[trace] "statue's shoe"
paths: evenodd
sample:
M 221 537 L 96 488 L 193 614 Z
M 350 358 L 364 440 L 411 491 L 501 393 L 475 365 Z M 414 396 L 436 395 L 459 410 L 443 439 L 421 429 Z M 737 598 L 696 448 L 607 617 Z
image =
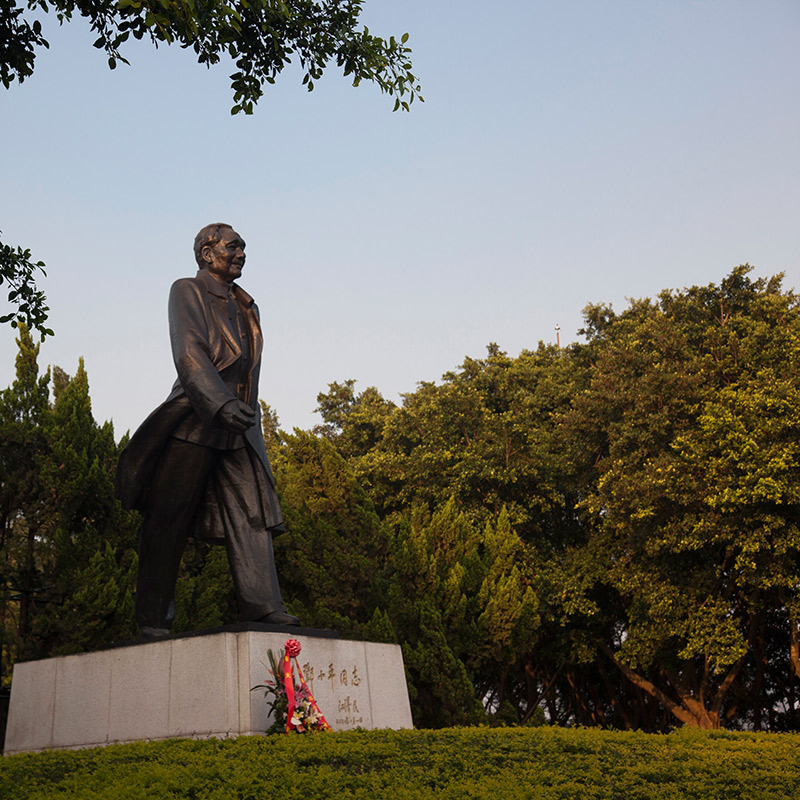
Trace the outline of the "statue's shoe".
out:
M 141 628 L 141 634 L 143 638 L 151 639 L 156 638 L 162 638 L 167 636 L 170 634 L 170 630 L 166 628 L 145 626 Z
M 301 622 L 298 618 L 291 615 L 286 612 L 280 611 L 275 611 L 263 616 L 257 620 L 258 622 L 272 625 L 293 626 L 300 626 Z

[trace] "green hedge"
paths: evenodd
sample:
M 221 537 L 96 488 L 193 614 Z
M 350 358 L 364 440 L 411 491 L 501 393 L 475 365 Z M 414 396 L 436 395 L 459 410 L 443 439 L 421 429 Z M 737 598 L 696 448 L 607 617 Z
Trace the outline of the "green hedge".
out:
M 542 727 L 533 729 L 454 728 L 435 731 L 359 731 L 298 736 L 243 737 L 229 740 L 178 740 L 4 757 L 0 762 L 0 797 L 4 800 L 43 798 L 125 798 L 129 800 L 160 798 L 197 798 L 227 800 L 358 797 L 403 800 L 410 798 L 490 798 L 610 800 L 711 800 L 720 799 L 775 800 L 800 798 L 800 735 L 782 734 L 681 731 L 667 735 Z

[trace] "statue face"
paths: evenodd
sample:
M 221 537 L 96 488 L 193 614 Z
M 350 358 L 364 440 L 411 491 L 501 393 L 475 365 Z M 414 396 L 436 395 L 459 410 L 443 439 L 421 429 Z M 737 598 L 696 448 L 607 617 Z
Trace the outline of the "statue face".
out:
M 240 277 L 245 261 L 245 242 L 232 228 L 222 228 L 220 232 L 221 236 L 220 241 L 214 245 L 206 245 L 202 250 L 202 256 L 207 265 L 207 269 L 219 280 L 229 283 Z

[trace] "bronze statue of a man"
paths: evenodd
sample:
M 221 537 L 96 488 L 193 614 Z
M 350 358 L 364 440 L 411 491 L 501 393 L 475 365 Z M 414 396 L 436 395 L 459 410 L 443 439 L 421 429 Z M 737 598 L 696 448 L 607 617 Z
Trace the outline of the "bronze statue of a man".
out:
M 189 535 L 226 545 L 241 616 L 245 620 L 281 625 L 298 625 L 300 620 L 288 614 L 281 598 L 273 557 L 272 532 L 283 529 L 283 520 L 259 422 L 258 385 L 263 340 L 257 307 L 252 297 L 233 281 L 240 277 L 245 261 L 245 241 L 227 224 L 206 225 L 195 237 L 194 252 L 199 269 L 196 276 L 175 281 L 169 297 L 170 340 L 178 377 L 167 400 L 144 421 L 121 454 L 116 479 L 116 492 L 124 507 L 142 510 L 135 617 L 145 637 L 168 635 L 174 614 L 174 589 L 181 556 Z

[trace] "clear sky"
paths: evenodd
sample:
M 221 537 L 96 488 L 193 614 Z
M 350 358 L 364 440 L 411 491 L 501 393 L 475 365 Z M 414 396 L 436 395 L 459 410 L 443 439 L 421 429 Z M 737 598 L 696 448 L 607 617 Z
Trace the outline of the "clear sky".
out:
M 27 246 L 49 266 L 45 288 L 56 335 L 42 346 L 40 364 L 57 364 L 71 374 L 84 356 L 97 420 L 113 419 L 117 435 L 134 428 L 167 395 L 173 380 L 165 306 L 172 281 L 195 272 L 191 245 L 197 229 L 212 221 L 230 222 L 247 240 L 248 261 L 240 283 L 259 301 L 265 337 L 261 392 L 287 429 L 316 425 L 316 395 L 332 381 L 356 378 L 358 389 L 373 385 L 391 400 L 483 353 L 492 340 L 512 355 L 554 338 L 559 323 L 562 343 L 575 340 L 587 302 L 610 302 L 620 311 L 630 297 L 653 296 L 662 289 L 718 282 L 736 265 L 749 261 L 761 277 L 785 271 L 787 287 L 800 288 L 800 2 L 794 0 L 365 0 L 364 21 L 378 35 L 408 33 L 426 102 L 404 115 L 370 83 L 355 89 L 333 67 L 309 95 L 297 70 L 287 70 L 250 116 L 230 117 L 229 64 L 206 70 L 185 50 L 134 43 L 127 51 L 132 66 L 109 71 L 84 21 L 45 28 L 52 48 L 39 54 L 33 78 L 0 93 L 1 223 L 4 241 Z M 14 380 L 15 331 L 0 328 L 0 388 Z

